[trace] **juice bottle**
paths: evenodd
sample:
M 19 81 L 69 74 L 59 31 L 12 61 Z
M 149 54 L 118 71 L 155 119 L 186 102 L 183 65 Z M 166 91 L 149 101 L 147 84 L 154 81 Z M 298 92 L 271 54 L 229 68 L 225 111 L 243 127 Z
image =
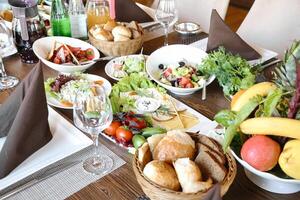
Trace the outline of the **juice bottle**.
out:
M 51 24 L 53 36 L 64 36 L 71 37 L 71 32 L 70 21 L 68 13 L 64 4 L 64 1 L 62 0 L 54 0 L 52 1 L 51 14 Z
M 97 24 L 104 24 L 110 19 L 109 12 L 109 3 L 105 0 L 89 0 L 87 3 L 87 22 L 88 30 L 93 26 Z

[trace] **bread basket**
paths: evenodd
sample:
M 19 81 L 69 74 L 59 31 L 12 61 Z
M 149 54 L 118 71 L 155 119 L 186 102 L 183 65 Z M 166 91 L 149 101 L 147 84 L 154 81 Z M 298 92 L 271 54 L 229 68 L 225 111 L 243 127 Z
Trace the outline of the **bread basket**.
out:
M 104 54 L 104 55 L 109 56 L 123 56 L 133 54 L 135 53 L 142 47 L 143 43 L 143 36 L 133 39 L 126 41 L 107 41 L 96 39 L 89 31 L 89 39 L 92 45 L 94 46 Z
M 206 194 L 207 191 L 203 192 L 193 193 L 188 193 L 178 192 L 164 188 L 154 183 L 144 176 L 142 167 L 138 161 L 138 153 L 136 153 L 133 160 L 133 170 L 137 179 L 137 180 L 145 194 L 152 200 L 183 200 L 181 199 L 188 200 L 200 200 L 204 198 Z M 227 154 L 226 152 L 227 165 L 228 171 L 224 179 L 221 183 L 221 196 L 222 196 L 227 192 L 235 177 L 237 170 L 237 168 L 235 160 L 233 156 L 229 151 Z M 197 143 L 199 139 L 198 140 L 199 134 L 197 133 L 189 133 L 193 140 Z

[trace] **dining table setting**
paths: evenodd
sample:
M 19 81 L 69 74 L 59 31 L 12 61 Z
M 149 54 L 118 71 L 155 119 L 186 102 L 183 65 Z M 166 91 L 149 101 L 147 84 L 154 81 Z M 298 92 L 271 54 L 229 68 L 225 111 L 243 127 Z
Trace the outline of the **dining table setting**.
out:
M 204 32 L 197 21 L 179 22 L 175 0 L 159 0 L 155 10 L 130 0 L 54 0 L 30 1 L 9 0 L 0 3 L 0 199 L 17 200 L 63 199 L 76 200 L 80 199 L 123 200 L 222 200 L 254 199 L 261 200 L 289 200 L 300 199 L 300 43 L 296 38 L 283 57 L 276 52 L 246 41 L 228 26 L 215 8 L 211 10 L 209 33 Z

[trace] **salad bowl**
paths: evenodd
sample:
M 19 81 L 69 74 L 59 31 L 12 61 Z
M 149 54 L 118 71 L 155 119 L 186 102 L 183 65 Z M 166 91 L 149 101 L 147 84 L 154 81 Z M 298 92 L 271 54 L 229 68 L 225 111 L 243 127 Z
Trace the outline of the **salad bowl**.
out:
M 53 69 L 59 72 L 64 73 L 71 73 L 79 71 L 83 71 L 87 69 L 92 66 L 96 62 L 92 61 L 87 64 L 81 65 L 70 65 L 66 63 L 67 64 L 57 64 L 48 60 L 47 58 L 52 49 L 52 47 L 55 41 L 59 43 L 61 43 L 72 46 L 73 47 L 79 47 L 83 50 L 90 49 L 92 49 L 94 53 L 94 59 L 98 59 L 100 57 L 100 53 L 99 52 L 95 47 L 88 43 L 78 39 L 67 37 L 55 36 L 51 36 L 53 37 L 47 37 L 41 38 L 35 41 L 33 45 L 33 50 L 36 55 L 44 64 Z
M 160 69 L 159 65 L 171 66 L 169 67 L 174 69 L 173 65 L 175 68 L 178 64 L 184 60 L 190 66 L 197 67 L 197 65 L 201 63 L 202 59 L 206 57 L 207 53 L 197 48 L 187 45 L 169 45 L 161 48 L 153 52 L 148 58 L 146 62 L 146 70 L 150 77 L 152 79 L 156 82 L 161 86 L 165 88 L 171 92 L 175 94 L 182 95 L 188 95 L 200 90 L 203 88 L 204 84 L 207 86 L 215 79 L 215 76 L 211 76 L 203 78 L 201 82 L 196 86 L 190 88 L 186 87 L 176 87 L 170 84 L 161 81 L 161 77 L 164 72 Z M 183 77 L 178 77 L 178 74 L 176 79 L 180 79 Z

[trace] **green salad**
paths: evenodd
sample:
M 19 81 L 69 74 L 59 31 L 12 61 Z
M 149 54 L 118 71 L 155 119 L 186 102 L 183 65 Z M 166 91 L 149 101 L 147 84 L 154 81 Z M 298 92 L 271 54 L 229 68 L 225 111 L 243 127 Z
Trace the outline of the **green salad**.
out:
M 146 74 L 145 69 L 145 62 L 146 60 L 144 55 L 138 55 L 134 56 L 129 56 L 127 57 L 123 60 L 119 62 L 114 62 L 113 65 L 113 71 L 112 73 L 113 77 L 118 78 L 122 78 L 131 74 L 131 73 L 135 73 Z

